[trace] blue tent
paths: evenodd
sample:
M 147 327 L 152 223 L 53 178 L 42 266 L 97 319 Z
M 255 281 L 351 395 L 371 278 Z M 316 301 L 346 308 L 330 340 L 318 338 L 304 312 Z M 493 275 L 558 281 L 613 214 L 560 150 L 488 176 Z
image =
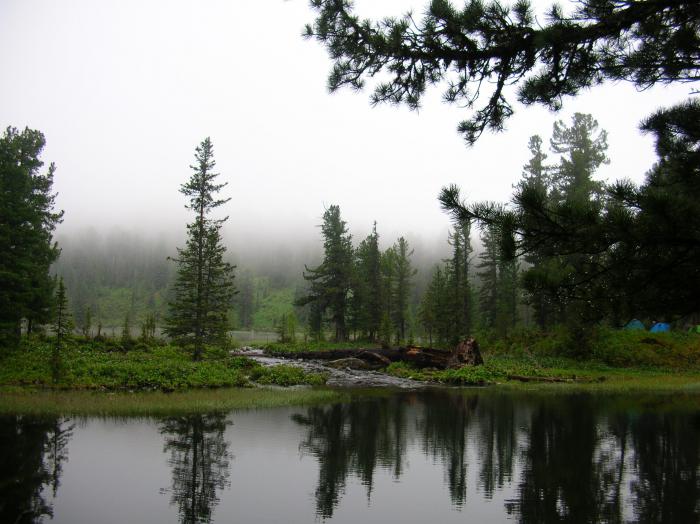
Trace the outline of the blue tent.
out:
M 623 329 L 628 330 L 644 330 L 646 329 L 643 323 L 637 319 L 632 319 L 629 323 L 625 325 Z
M 670 325 L 667 323 L 661 322 L 657 322 L 659 323 L 656 323 L 651 327 L 650 332 L 655 333 L 662 332 L 666 332 L 670 331 Z

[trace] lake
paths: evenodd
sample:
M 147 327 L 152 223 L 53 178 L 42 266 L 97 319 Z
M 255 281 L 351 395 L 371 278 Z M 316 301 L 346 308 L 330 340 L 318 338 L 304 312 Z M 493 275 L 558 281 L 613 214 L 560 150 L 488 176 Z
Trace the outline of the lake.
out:
M 526 393 L 484 389 L 450 390 L 357 392 L 351 402 L 307 407 L 252 410 L 152 418 L 0 416 L 0 522 L 109 523 L 194 523 L 199 522 L 328 523 L 603 522 L 697 522 L 700 509 L 700 397 L 687 395 L 638 395 Z

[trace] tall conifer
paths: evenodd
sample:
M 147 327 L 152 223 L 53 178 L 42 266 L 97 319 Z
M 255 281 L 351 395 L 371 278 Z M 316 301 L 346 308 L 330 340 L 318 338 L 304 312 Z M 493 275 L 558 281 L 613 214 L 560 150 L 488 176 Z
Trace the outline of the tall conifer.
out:
M 40 173 L 43 163 L 39 157 L 45 145 L 45 139 L 41 132 L 29 129 L 20 131 L 9 126 L 0 139 L 0 343 L 16 343 L 19 337 L 22 319 L 26 320 L 28 332 L 35 324 L 50 322 L 54 288 L 54 281 L 49 274 L 50 265 L 57 260 L 60 252 L 53 238 L 53 231 L 62 218 L 63 212 L 54 212 L 55 194 L 51 193 L 55 168 L 52 163 L 45 174 Z
M 227 185 L 214 183 L 219 174 L 213 172 L 215 165 L 211 140 L 207 137 L 196 149 L 194 165 L 190 166 L 193 172 L 189 180 L 179 190 L 191 200 L 186 207 L 196 213 L 195 220 L 187 226 L 187 239 L 185 248 L 179 249 L 175 261 L 178 267 L 174 288 L 174 296 L 166 322 L 165 332 L 182 346 L 190 348 L 194 360 L 201 360 L 205 344 L 222 343 L 229 327 L 228 312 L 235 294 L 233 266 L 223 260 L 226 250 L 221 241 L 220 228 L 227 218 L 213 219 L 208 214 L 231 199 L 217 199 L 216 194 Z
M 329 311 L 334 328 L 334 337 L 336 341 L 347 340 L 348 335 L 346 322 L 349 306 L 349 297 L 352 283 L 353 255 L 351 236 L 348 232 L 346 224 L 341 218 L 340 209 L 337 205 L 331 205 L 324 213 L 321 229 L 324 240 L 324 259 L 320 266 L 313 268 L 306 267 L 304 278 L 310 282 L 310 290 L 308 295 L 297 300 L 297 305 L 312 304 L 311 317 L 311 328 L 313 332 L 320 332 L 322 319 L 324 312 Z

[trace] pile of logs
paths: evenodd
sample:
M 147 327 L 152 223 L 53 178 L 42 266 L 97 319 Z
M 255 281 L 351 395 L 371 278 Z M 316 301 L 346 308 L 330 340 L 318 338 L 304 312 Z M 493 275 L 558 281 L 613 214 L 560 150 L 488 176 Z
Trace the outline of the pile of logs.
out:
M 400 361 L 412 363 L 417 366 L 423 368 L 451 369 L 469 365 L 474 366 L 484 364 L 476 339 L 470 337 L 459 343 L 454 349 L 450 350 L 412 346 L 394 348 L 368 349 L 357 348 L 349 349 L 337 349 L 325 351 L 277 353 L 274 355 L 286 358 L 307 359 L 336 361 L 342 359 L 358 359 L 367 363 L 369 367 L 376 368 L 387 367 L 390 363 Z

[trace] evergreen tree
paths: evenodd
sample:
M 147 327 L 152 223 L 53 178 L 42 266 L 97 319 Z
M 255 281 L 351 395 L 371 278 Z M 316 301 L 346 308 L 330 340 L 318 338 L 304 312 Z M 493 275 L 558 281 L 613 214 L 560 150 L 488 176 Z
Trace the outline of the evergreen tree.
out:
M 195 221 L 188 225 L 186 247 L 178 250 L 176 261 L 178 269 L 174 287 L 174 296 L 166 322 L 165 333 L 181 345 L 192 349 L 193 360 L 201 360 L 205 344 L 224 342 L 228 328 L 228 314 L 235 292 L 233 281 L 234 266 L 224 261 L 225 248 L 222 243 L 220 233 L 221 225 L 228 219 L 212 219 L 208 214 L 231 199 L 217 199 L 216 194 L 228 184 L 215 184 L 218 173 L 213 172 L 215 165 L 211 140 L 207 137 L 196 149 L 195 157 L 196 163 L 191 167 L 193 173 L 188 181 L 181 186 L 180 192 L 189 197 L 190 203 L 186 207 L 196 213 Z
M 64 286 L 63 278 L 59 278 L 56 289 L 54 323 L 54 331 L 55 339 L 52 352 L 51 365 L 53 382 L 57 383 L 60 378 L 62 365 L 61 364 L 61 353 L 66 340 L 71 334 L 73 327 L 72 320 L 70 315 L 65 285 Z
M 254 281 L 252 276 L 249 271 L 245 271 L 238 277 L 238 291 L 235 302 L 237 307 L 238 321 L 241 327 L 249 328 L 252 326 L 253 316 L 255 310 L 254 291 Z
M 303 278 L 310 282 L 309 294 L 299 300 L 296 304 L 303 305 L 316 303 L 316 309 L 312 309 L 312 331 L 317 333 L 321 331 L 320 321 L 327 309 L 330 313 L 330 319 L 334 327 L 334 340 L 339 341 L 347 340 L 347 334 L 346 318 L 348 311 L 353 262 L 353 252 L 350 235 L 347 231 L 346 223 L 341 219 L 340 208 L 336 205 L 331 205 L 324 213 L 321 229 L 324 240 L 324 259 L 319 267 L 311 269 L 307 267 Z
M 532 156 L 523 169 L 522 177 L 516 186 L 515 200 L 528 203 L 534 200 L 534 206 L 551 207 L 556 193 L 554 187 L 554 168 L 546 163 L 547 156 L 542 149 L 542 138 L 535 134 L 529 141 L 528 148 Z M 542 274 L 537 278 L 533 278 L 528 286 L 528 303 L 533 307 L 535 319 L 540 328 L 544 328 L 554 322 L 554 304 L 559 301 L 554 300 L 556 291 L 556 280 L 551 278 L 558 273 L 556 268 L 550 267 L 554 264 L 548 264 L 544 246 L 533 246 L 524 256 L 524 261 L 531 267 L 530 277 L 538 271 Z
M 499 250 L 499 240 L 497 236 L 497 232 L 492 228 L 487 227 L 482 232 L 481 239 L 483 247 L 483 251 L 479 254 L 479 262 L 476 267 L 481 271 L 476 272 L 480 280 L 479 298 L 480 312 L 480 318 L 484 327 L 488 329 L 494 329 L 496 326 L 499 307 L 499 276 L 498 272 L 500 255 Z
M 697 81 L 700 77 L 700 7 L 696 0 L 584 0 L 574 3 L 574 9 L 566 14 L 559 4 L 552 5 L 543 24 L 534 17 L 529 0 L 522 0 L 508 6 L 498 1 L 468 0 L 460 10 L 448 0 L 430 0 L 421 21 L 411 15 L 374 21 L 358 18 L 349 0 L 312 0 L 311 4 L 319 12 L 316 20 L 306 28 L 306 36 L 316 39 L 326 46 L 334 63 L 328 83 L 332 91 L 344 86 L 360 90 L 367 79 L 381 77 L 386 80 L 376 83 L 371 102 L 405 103 L 412 109 L 418 108 L 427 86 L 445 83 L 444 99 L 463 107 L 474 108 L 481 95 L 488 99 L 470 118 L 460 123 L 459 129 L 468 143 L 473 144 L 485 129 L 502 131 L 506 120 L 514 113 L 511 86 L 516 85 L 518 101 L 527 104 L 542 104 L 554 109 L 561 108 L 564 98 L 607 80 L 632 82 L 641 89 L 660 83 Z M 484 85 L 490 85 L 494 88 L 485 92 Z
M 83 335 L 86 339 L 90 338 L 91 334 L 92 324 L 92 309 L 89 305 L 85 309 L 84 317 L 83 321 L 82 330 Z
M 447 277 L 450 294 L 451 312 L 450 317 L 452 321 L 447 342 L 455 345 L 459 339 L 470 334 L 473 326 L 472 317 L 472 291 L 470 279 L 470 270 L 472 249 L 470 236 L 471 226 L 469 221 L 457 221 L 454 230 L 450 235 L 449 241 L 453 248 L 453 254 L 447 265 Z
M 31 331 L 36 324 L 48 322 L 51 318 L 51 309 L 54 291 L 54 282 L 49 273 L 50 266 L 59 257 L 59 250 L 53 239 L 54 229 L 61 220 L 63 212 L 54 212 L 55 194 L 51 194 L 55 167 L 52 163 L 45 174 L 40 173 L 43 163 L 39 158 L 45 145 L 43 133 L 28 128 L 21 132 L 9 126 L 0 138 L 0 254 L 0 344 L 15 344 L 19 339 L 22 319 L 27 320 L 27 330 Z
M 518 291 L 518 271 L 517 261 L 502 256 L 500 248 L 501 243 L 498 231 L 493 227 L 486 227 L 482 233 L 482 242 L 485 250 L 479 255 L 480 263 L 476 266 L 483 271 L 478 273 L 481 283 L 479 294 L 481 319 L 484 327 L 494 330 L 499 336 L 505 336 L 517 323 Z
M 496 328 L 499 335 L 505 336 L 514 329 L 518 322 L 519 288 L 519 281 L 518 276 L 519 268 L 517 259 L 510 259 L 500 256 L 498 262 L 498 304 L 496 320 Z
M 598 123 L 590 114 L 574 113 L 571 126 L 567 127 L 562 120 L 555 122 L 550 145 L 553 152 L 560 155 L 560 163 L 554 174 L 554 185 L 561 198 L 569 202 L 582 202 L 587 203 L 593 200 L 598 200 L 603 194 L 603 184 L 592 179 L 593 174 L 603 164 L 609 163 L 606 153 L 608 147 L 607 142 L 607 134 L 605 130 L 598 131 Z
M 640 317 L 662 316 L 671 319 L 697 312 L 698 270 L 700 263 L 699 217 L 700 187 L 697 181 L 700 176 L 700 127 L 700 103 L 692 102 L 681 107 L 661 111 L 644 123 L 643 130 L 656 136 L 659 161 L 649 173 L 644 184 L 637 186 L 628 181 L 618 182 L 606 188 L 604 199 L 582 199 L 577 196 L 557 202 L 548 201 L 543 195 L 531 190 L 516 192 L 512 209 L 487 203 L 467 205 L 461 202 L 457 187 L 447 188 L 441 196 L 442 205 L 457 218 L 471 219 L 500 228 L 514 248 L 507 255 L 538 253 L 538 266 L 527 267 L 522 276 L 526 292 L 544 292 L 565 315 L 556 315 L 578 333 L 584 332 L 585 325 L 606 318 L 619 322 L 625 311 Z
M 383 343 L 390 344 L 392 340 L 392 335 L 396 333 L 395 322 L 397 306 L 395 293 L 397 277 L 397 257 L 396 246 L 392 246 L 384 251 L 381 255 L 380 264 L 381 273 L 380 286 L 380 295 L 382 299 L 382 320 L 381 339 Z
M 128 311 L 125 316 L 124 321 L 122 325 L 122 329 L 120 338 L 124 349 L 128 348 L 132 341 L 131 330 L 131 323 L 130 314 Z
M 407 320 L 409 312 L 409 298 L 412 284 L 411 280 L 418 271 L 412 268 L 410 258 L 413 254 L 413 250 L 409 250 L 409 246 L 404 237 L 400 237 L 394 246 L 393 250 L 395 254 L 395 286 L 393 290 L 394 314 L 394 320 L 398 333 L 399 340 L 404 341 L 406 338 L 406 332 Z
M 361 242 L 356 251 L 356 263 L 354 293 L 354 299 L 356 303 L 355 309 L 358 320 L 358 326 L 369 341 L 376 341 L 382 318 L 382 280 L 381 253 L 379 249 L 379 239 L 375 221 L 371 234 Z
M 448 277 L 450 268 L 447 264 L 444 268 L 436 267 L 429 285 L 421 303 L 420 319 L 425 329 L 429 331 L 430 344 L 433 344 L 433 333 L 435 341 L 440 345 L 446 345 L 452 343 L 455 330 L 453 324 L 454 313 L 452 309 L 452 295 Z

